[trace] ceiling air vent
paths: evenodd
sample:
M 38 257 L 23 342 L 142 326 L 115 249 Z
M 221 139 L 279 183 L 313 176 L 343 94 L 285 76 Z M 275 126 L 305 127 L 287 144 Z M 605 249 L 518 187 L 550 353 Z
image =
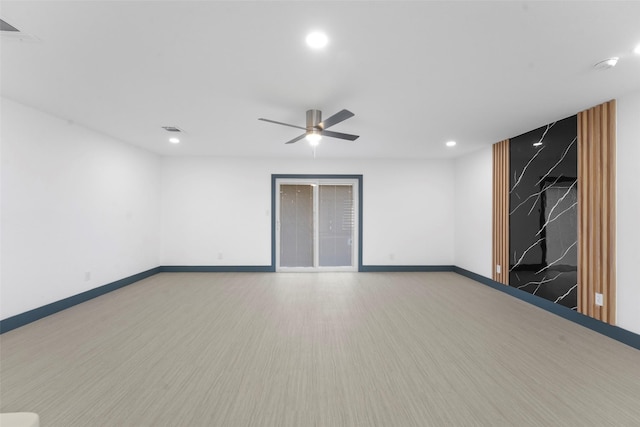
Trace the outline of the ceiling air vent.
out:
M 176 132 L 178 133 L 183 131 L 177 127 L 173 126 L 162 126 L 162 128 L 169 132 Z
M 39 42 L 41 41 L 37 38 L 20 30 L 3 19 L 0 19 L 0 34 L 4 41 L 14 41 Z
M 5 32 L 20 32 L 19 30 L 5 21 L 1 19 L 0 20 L 0 31 Z

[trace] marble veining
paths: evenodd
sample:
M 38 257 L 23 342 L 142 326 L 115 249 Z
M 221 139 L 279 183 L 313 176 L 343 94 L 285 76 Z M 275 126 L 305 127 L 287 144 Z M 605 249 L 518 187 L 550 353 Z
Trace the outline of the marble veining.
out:
M 562 163 L 567 154 L 573 146 L 577 141 L 577 136 L 576 136 L 566 149 L 559 160 L 556 163 L 536 184 L 537 185 L 538 185 L 547 178 L 552 171 L 555 170 L 558 165 Z
M 577 117 L 572 116 L 510 139 L 510 246 L 511 250 L 510 275 L 510 285 L 573 309 L 577 309 Z

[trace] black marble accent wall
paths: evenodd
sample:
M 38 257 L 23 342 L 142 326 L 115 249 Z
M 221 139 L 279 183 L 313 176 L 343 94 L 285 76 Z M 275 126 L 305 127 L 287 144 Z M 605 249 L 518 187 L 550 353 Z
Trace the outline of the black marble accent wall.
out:
M 573 309 L 577 308 L 577 116 L 573 116 L 510 139 L 510 195 L 509 238 L 510 256 L 509 285 Z

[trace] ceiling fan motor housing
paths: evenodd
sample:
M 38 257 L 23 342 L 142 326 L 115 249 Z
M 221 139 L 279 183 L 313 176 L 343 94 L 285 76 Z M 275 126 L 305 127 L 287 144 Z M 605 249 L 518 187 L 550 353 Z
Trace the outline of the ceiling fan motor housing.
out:
M 306 123 L 307 131 L 312 132 L 310 131 L 317 130 L 323 130 L 319 125 L 322 120 L 322 114 L 320 110 L 311 109 L 306 111 Z

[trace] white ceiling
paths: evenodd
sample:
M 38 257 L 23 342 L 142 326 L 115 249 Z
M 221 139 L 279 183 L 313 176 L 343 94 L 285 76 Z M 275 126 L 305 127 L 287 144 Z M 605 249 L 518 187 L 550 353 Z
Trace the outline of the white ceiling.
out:
M 322 109 L 325 118 L 345 107 L 357 115 L 331 130 L 362 135 L 354 142 L 323 138 L 317 157 L 443 158 L 456 156 L 533 129 L 631 91 L 640 90 L 640 56 L 631 52 L 640 41 L 640 1 L 578 2 L 523 2 L 347 1 L 343 2 L 199 1 L 2 1 L 1 18 L 40 41 L 23 41 L 1 38 L 1 91 L 4 96 L 163 155 L 196 155 L 310 157 L 312 151 L 304 141 L 286 147 L 283 143 L 300 134 L 299 130 L 258 121 L 259 116 L 304 126 L 306 109 Z M 324 51 L 313 51 L 305 46 L 304 38 L 311 29 L 324 29 L 331 41 Z M 163 125 L 179 126 L 186 132 L 180 145 L 169 144 Z M 596 72 L 594 63 L 612 56 L 621 57 L 617 68 Z M 450 138 L 459 142 L 452 150 L 443 145 Z

